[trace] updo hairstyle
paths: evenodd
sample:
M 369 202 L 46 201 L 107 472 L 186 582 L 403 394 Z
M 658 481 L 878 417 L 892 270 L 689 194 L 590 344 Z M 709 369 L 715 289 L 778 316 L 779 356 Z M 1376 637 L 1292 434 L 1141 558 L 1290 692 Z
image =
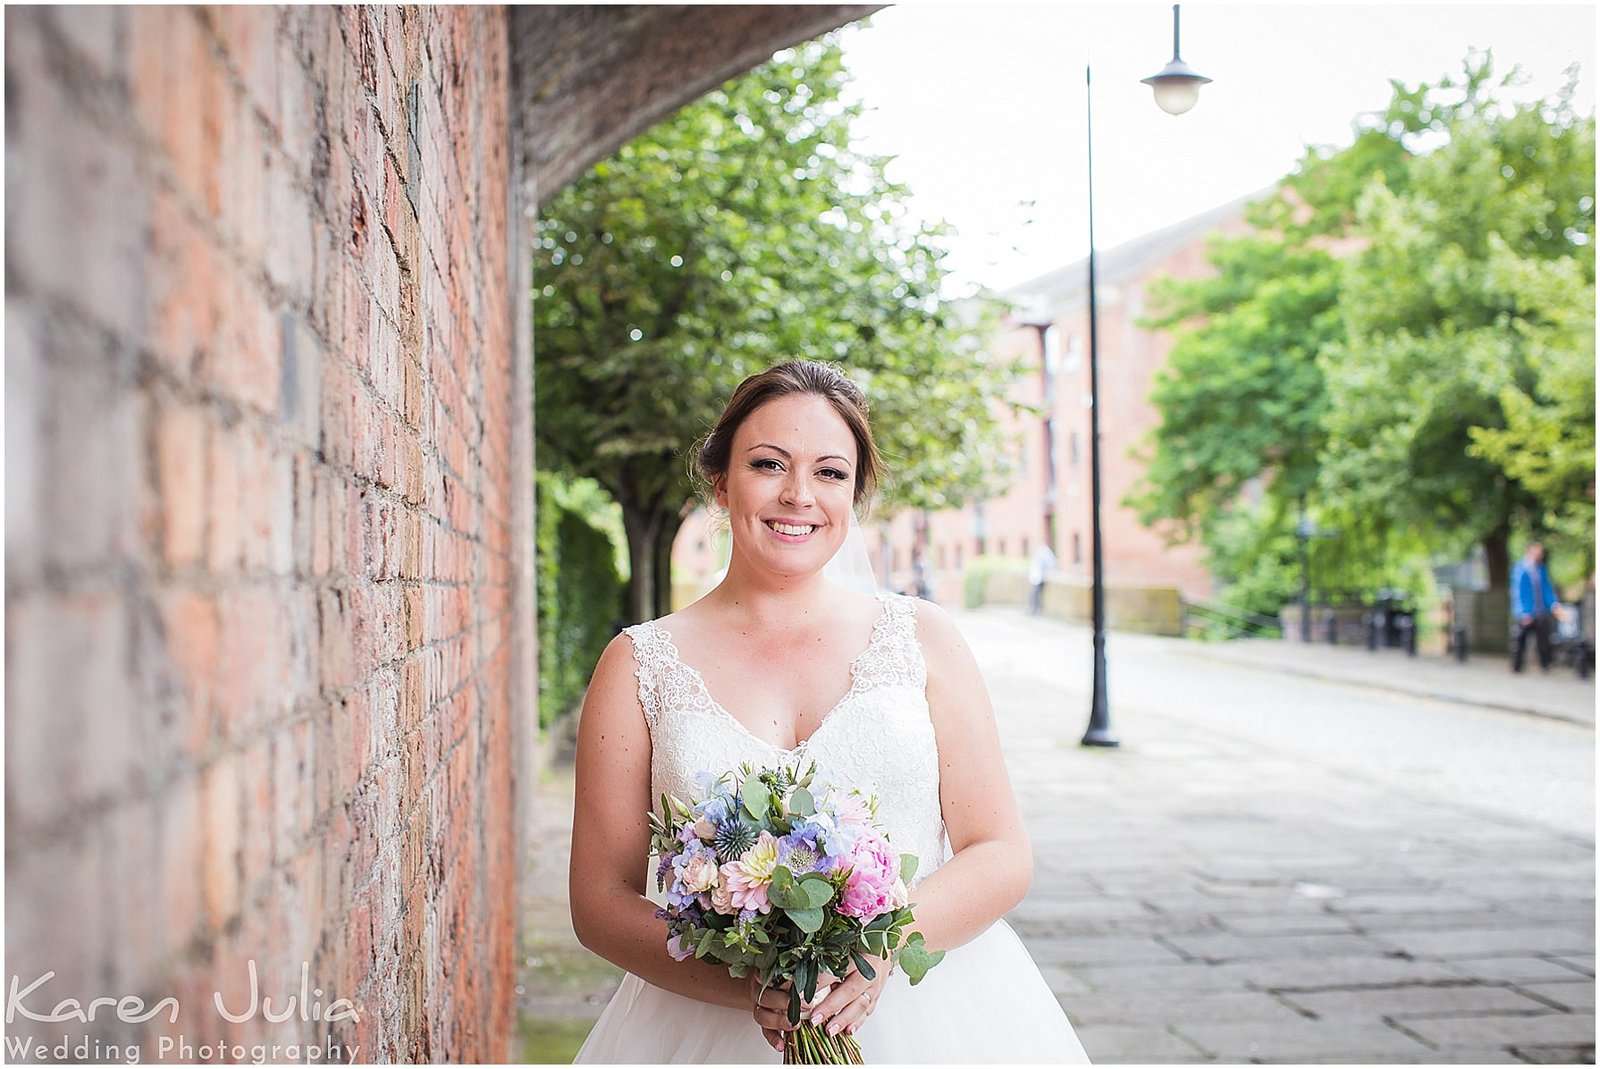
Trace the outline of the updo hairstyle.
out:
M 729 471 L 731 447 L 737 429 L 749 415 L 768 402 L 788 395 L 811 394 L 828 400 L 849 428 L 858 448 L 854 476 L 853 504 L 859 510 L 875 491 L 883 463 L 874 441 L 868 418 L 868 405 L 864 392 L 835 365 L 826 362 L 795 360 L 781 363 L 748 378 L 739 385 L 713 427 L 693 455 L 695 473 L 708 486 Z

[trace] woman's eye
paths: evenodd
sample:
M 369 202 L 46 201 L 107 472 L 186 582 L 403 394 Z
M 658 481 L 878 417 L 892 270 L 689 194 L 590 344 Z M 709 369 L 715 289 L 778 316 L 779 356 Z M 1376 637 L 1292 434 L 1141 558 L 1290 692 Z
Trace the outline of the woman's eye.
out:
M 763 458 L 755 460 L 751 463 L 751 467 L 756 469 L 771 470 L 781 470 L 781 466 L 780 462 L 772 458 Z
M 844 480 L 848 478 L 847 474 L 836 469 L 830 468 L 825 468 L 819 473 L 824 477 L 831 480 Z

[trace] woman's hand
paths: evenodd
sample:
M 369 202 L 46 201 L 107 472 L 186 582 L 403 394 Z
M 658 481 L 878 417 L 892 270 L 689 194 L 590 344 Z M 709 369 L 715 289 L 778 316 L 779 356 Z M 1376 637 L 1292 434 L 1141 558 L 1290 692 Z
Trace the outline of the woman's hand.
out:
M 828 1035 L 854 1034 L 865 1020 L 877 1007 L 893 967 L 892 960 L 874 959 L 874 979 L 868 981 L 859 970 L 852 969 L 842 981 L 829 976 L 822 977 L 822 985 L 832 985 L 824 997 L 819 998 L 808 1014 L 810 1020 L 824 1027 Z
M 768 1043 L 781 1053 L 784 1048 L 785 1034 L 797 1027 L 788 1022 L 789 986 L 786 982 L 764 987 L 758 975 L 753 972 L 750 976 L 750 987 L 754 1017 Z

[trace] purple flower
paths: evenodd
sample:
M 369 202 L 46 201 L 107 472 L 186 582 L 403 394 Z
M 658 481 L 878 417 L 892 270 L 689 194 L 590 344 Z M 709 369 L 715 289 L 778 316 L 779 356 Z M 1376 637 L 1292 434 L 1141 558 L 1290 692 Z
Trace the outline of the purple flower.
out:
M 695 947 L 682 935 L 673 935 L 667 942 L 667 948 L 671 956 L 677 961 L 684 961 L 693 955 Z
M 829 860 L 819 845 L 817 829 L 809 825 L 804 825 L 778 840 L 779 862 L 797 876 L 824 870 Z

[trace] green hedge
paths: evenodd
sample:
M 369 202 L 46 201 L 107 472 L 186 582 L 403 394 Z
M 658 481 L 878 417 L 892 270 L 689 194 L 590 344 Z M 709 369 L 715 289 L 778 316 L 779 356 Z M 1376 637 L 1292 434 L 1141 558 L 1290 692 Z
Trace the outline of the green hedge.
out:
M 592 521 L 591 510 L 580 510 L 567 484 L 560 477 L 540 471 L 537 476 L 537 586 L 539 645 L 539 721 L 543 729 L 577 708 L 599 656 L 623 619 L 623 587 L 616 563 L 616 550 L 610 535 Z
M 991 577 L 998 575 L 1014 576 L 1019 575 L 1025 578 L 1029 570 L 1029 561 L 995 555 L 983 555 L 970 559 L 963 572 L 965 608 L 976 609 L 990 600 L 988 587 Z

